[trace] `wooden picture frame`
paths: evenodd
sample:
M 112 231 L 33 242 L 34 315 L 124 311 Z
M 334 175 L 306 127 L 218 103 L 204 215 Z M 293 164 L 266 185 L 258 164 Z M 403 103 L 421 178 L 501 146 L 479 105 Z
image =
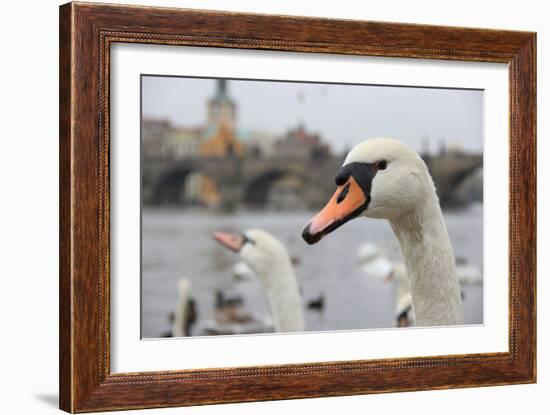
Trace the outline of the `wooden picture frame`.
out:
M 536 33 L 312 18 L 96 4 L 70 3 L 60 7 L 60 405 L 61 409 L 70 412 L 82 412 L 345 395 L 526 383 L 536 381 Z M 507 63 L 509 67 L 510 142 L 509 323 L 509 352 L 428 357 L 298 364 L 240 368 L 134 373 L 110 373 L 110 291 L 109 94 L 110 46 L 117 42 L 340 54 Z

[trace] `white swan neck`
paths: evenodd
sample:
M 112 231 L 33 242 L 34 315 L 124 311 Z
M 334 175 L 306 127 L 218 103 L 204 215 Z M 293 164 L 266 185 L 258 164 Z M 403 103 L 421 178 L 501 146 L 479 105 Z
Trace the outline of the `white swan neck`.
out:
M 277 261 L 275 266 L 271 269 L 270 274 L 261 281 L 264 284 L 267 298 L 273 317 L 276 332 L 281 332 L 304 331 L 304 320 L 302 308 L 302 302 L 297 281 L 289 259 L 285 258 L 285 260 Z
M 410 281 L 411 294 L 416 323 L 419 326 L 463 324 L 463 311 L 460 288 L 456 274 L 454 255 L 442 213 L 437 198 L 434 193 L 433 197 L 426 199 L 426 203 L 398 219 L 390 222 L 394 232 L 398 238 Z

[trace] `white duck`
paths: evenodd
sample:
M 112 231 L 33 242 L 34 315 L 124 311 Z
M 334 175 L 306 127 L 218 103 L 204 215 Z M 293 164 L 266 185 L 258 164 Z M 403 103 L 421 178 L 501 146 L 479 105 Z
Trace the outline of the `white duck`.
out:
M 388 220 L 400 244 L 410 282 L 411 293 L 416 325 L 423 326 L 462 324 L 464 318 L 459 283 L 456 275 L 454 255 L 432 179 L 424 162 L 416 152 L 399 141 L 388 138 L 372 138 L 364 141 L 350 151 L 341 170 L 336 177 L 337 190 L 327 204 L 305 227 L 302 234 L 305 241 L 310 244 L 316 243 L 324 236 L 355 217 L 363 216 Z
M 214 232 L 213 238 L 228 249 L 239 254 L 243 260 L 251 269 L 263 285 L 272 314 L 275 331 L 281 332 L 304 331 L 304 320 L 302 308 L 302 302 L 297 281 L 293 269 L 290 257 L 284 245 L 272 235 L 265 231 L 257 229 L 247 231 L 243 234 L 232 234 L 221 232 Z

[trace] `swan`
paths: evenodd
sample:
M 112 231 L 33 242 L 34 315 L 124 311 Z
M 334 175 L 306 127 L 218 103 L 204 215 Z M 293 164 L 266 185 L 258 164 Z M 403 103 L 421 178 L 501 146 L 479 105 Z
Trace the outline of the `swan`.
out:
M 395 310 L 396 322 L 396 327 L 409 327 L 414 325 L 414 316 L 412 310 L 412 300 L 410 292 L 406 292 L 403 296 L 399 298 L 396 304 Z
M 177 290 L 178 294 L 175 312 L 171 314 L 170 319 L 172 323 L 171 333 L 169 337 L 183 337 L 189 335 L 191 326 L 195 323 L 197 315 L 195 303 L 191 295 L 191 281 L 187 278 L 181 278 L 178 282 Z
M 387 138 L 371 138 L 357 145 L 349 152 L 340 171 L 335 178 L 337 190 L 324 208 L 303 228 L 302 237 L 309 244 L 317 243 L 325 236 L 352 219 L 361 216 L 388 220 L 399 242 L 410 284 L 412 304 L 417 326 L 451 325 L 463 324 L 464 319 L 460 288 L 455 269 L 455 259 L 433 181 L 424 162 L 416 151 L 395 139 Z
M 370 277 L 384 280 L 388 279 L 394 270 L 396 264 L 386 257 L 374 243 L 367 242 L 360 245 L 357 251 L 357 261 L 359 264 L 362 271 Z
M 239 254 L 242 259 L 251 269 L 263 285 L 272 314 L 274 326 L 276 332 L 304 331 L 304 320 L 302 308 L 302 302 L 297 281 L 293 269 L 290 256 L 283 244 L 268 232 L 258 229 L 247 230 L 244 234 L 232 234 L 221 232 L 215 232 L 212 237 L 223 246 L 228 249 Z
M 251 280 L 255 278 L 255 277 L 254 273 L 246 263 L 242 261 L 235 263 L 232 267 L 232 273 L 234 277 L 238 280 Z

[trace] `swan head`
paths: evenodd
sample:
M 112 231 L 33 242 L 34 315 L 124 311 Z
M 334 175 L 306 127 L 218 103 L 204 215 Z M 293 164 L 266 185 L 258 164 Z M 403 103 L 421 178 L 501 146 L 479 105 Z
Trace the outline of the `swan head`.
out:
M 291 266 L 290 258 L 284 245 L 270 233 L 260 229 L 252 229 L 242 233 L 236 233 L 214 232 L 212 236 L 219 243 L 226 248 L 240 255 L 243 260 L 260 279 L 270 274 L 281 265 Z
M 305 226 L 302 235 L 306 243 L 313 244 L 351 219 L 361 216 L 397 220 L 420 205 L 427 199 L 435 196 L 434 184 L 425 164 L 416 151 L 395 139 L 385 138 L 372 138 L 364 141 L 353 148 L 348 154 L 341 169 L 335 177 L 336 191 L 324 208 Z

